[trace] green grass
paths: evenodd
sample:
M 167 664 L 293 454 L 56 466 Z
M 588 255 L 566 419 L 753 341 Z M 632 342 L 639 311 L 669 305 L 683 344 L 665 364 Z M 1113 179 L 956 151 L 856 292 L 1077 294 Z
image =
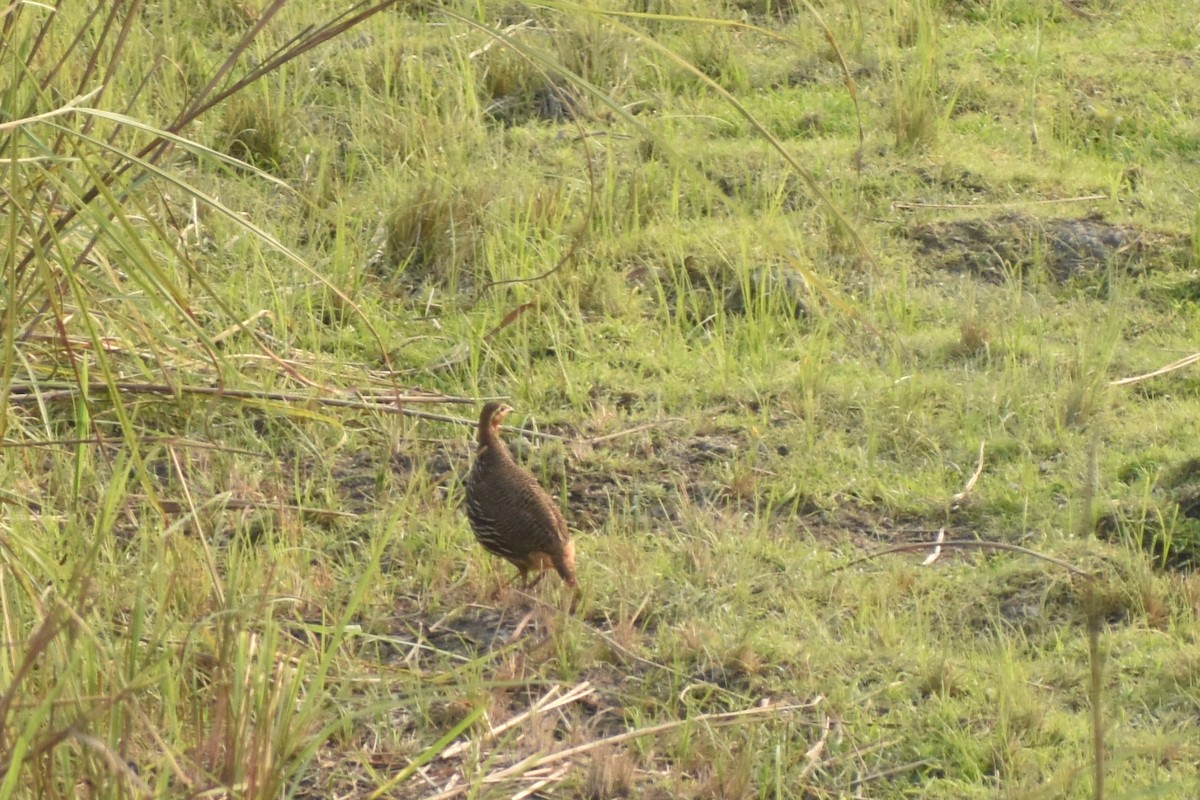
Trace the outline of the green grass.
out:
M 1119 386 L 1197 351 L 1200 112 L 1194 16 L 1186 3 L 882 0 L 845 4 L 678 2 L 388 5 L 343 32 L 323 27 L 326 3 L 145 3 L 22 5 L 6 10 L 0 86 L 0 435 L 0 797 L 166 796 L 625 797 L 1195 797 L 1200 753 L 1192 730 L 1200 700 L 1200 474 L 1194 445 L 1200 390 L 1195 363 Z M 571 616 L 553 575 L 532 593 L 496 590 L 513 572 L 475 545 L 459 507 L 480 400 L 505 396 L 517 410 L 506 438 L 562 505 L 575 532 L 583 597 Z M 1031 549 L 1093 576 L 1009 549 L 955 548 L 864 556 L 939 535 Z M 1102 225 L 1122 246 L 1074 267 L 1091 225 Z

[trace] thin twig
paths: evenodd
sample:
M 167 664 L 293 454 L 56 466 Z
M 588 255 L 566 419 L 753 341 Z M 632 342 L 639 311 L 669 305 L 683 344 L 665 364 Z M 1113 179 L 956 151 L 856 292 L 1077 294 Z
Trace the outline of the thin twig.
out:
M 892 204 L 893 208 L 905 210 L 917 210 L 940 209 L 946 210 L 959 209 L 1014 208 L 1039 205 L 1060 204 L 1101 200 L 1108 199 L 1109 195 L 1088 195 L 1065 198 L 970 204 L 950 204 L 909 202 L 896 202 Z
M 922 759 L 920 760 L 899 765 L 864 776 L 856 779 L 850 784 L 856 788 L 864 784 L 913 770 L 933 763 L 933 759 Z
M 331 518 L 358 518 L 356 513 L 282 503 L 270 498 L 256 500 L 226 496 L 222 493 L 208 498 L 203 505 L 218 504 L 225 510 L 271 509 Z M 163 511 L 167 513 L 183 513 L 193 511 L 189 503 L 166 499 L 158 501 Z M 133 494 L 129 496 L 132 501 L 145 496 Z
M 624 430 L 608 434 L 588 438 L 583 441 L 587 444 L 593 445 L 609 441 L 638 433 L 647 430 L 656 429 L 663 425 L 680 423 L 686 420 L 683 418 L 667 418 L 646 423 Z
M 410 648 L 408 654 L 403 660 L 405 664 L 411 664 L 415 654 L 419 650 L 427 651 L 449 659 L 464 663 L 473 663 L 472 659 L 455 652 L 444 650 L 433 645 L 420 641 L 406 639 L 398 635 L 372 635 L 364 633 L 359 633 L 358 638 L 366 642 L 383 642 L 397 646 L 402 645 Z M 425 635 L 419 631 L 414 634 L 419 639 Z
M 517 641 L 525 628 L 533 618 L 536 612 L 536 608 L 531 608 L 517 624 L 506 640 L 506 644 L 511 644 Z
M 576 445 L 595 445 L 643 431 L 657 428 L 661 426 L 686 421 L 682 418 L 667 418 L 642 424 L 629 429 L 594 437 L 577 438 L 505 425 L 501 425 L 501 430 L 528 438 L 555 441 Z M 476 420 L 460 418 L 424 412 L 418 413 L 413 412 L 412 416 L 431 420 L 448 422 L 456 424 L 474 426 L 478 424 Z
M 1091 12 L 1079 7 L 1074 0 L 1062 0 L 1062 5 L 1077 16 L 1084 19 L 1092 20 L 1096 19 L 1101 15 Z
M 1093 797 L 1097 800 L 1104 800 L 1105 794 L 1106 764 L 1106 750 L 1104 741 L 1103 694 L 1103 655 L 1100 648 L 1100 638 L 1102 623 L 1102 616 L 1093 590 L 1090 586 L 1085 595 L 1085 608 L 1087 616 L 1089 665 L 1089 682 L 1088 691 L 1091 709 L 1093 765 Z
M 871 560 L 883 555 L 901 552 L 908 552 L 936 547 L 989 549 L 1020 553 L 1060 566 L 1075 575 L 1086 578 L 1092 578 L 1096 576 L 1065 561 L 1022 546 L 1007 543 L 976 540 L 952 540 L 941 542 L 921 542 L 900 544 L 862 556 L 830 570 L 831 573 L 847 569 L 859 563 Z
M 690 675 L 681 669 L 648 659 L 634 652 L 603 631 L 585 622 L 576 620 L 584 631 L 601 639 L 622 655 L 634 661 L 663 672 L 669 673 L 681 679 L 690 679 Z M 514 590 L 522 598 L 550 609 L 557 613 L 563 613 L 563 609 L 532 594 Z M 724 687 L 711 684 L 714 688 L 732 698 L 749 702 L 749 697 Z M 632 618 L 635 622 L 650 598 L 648 594 Z M 576 619 L 568 615 L 568 619 Z
M 852 745 L 853 749 L 836 756 L 831 756 L 826 764 L 831 767 L 840 765 L 852 759 L 856 759 L 861 763 L 865 763 L 864 759 L 867 755 L 898 745 L 902 740 L 898 738 L 878 740 L 868 745 L 860 747 Z
M 589 742 L 557 752 L 548 754 L 538 759 L 537 763 L 543 766 L 548 766 L 589 752 L 599 748 L 611 746 L 635 739 L 667 732 L 689 724 L 702 723 L 727 724 L 746 717 L 788 712 L 811 708 L 817 701 L 810 703 L 801 703 L 762 705 L 731 712 L 707 713 L 634 730 Z
M 482 336 L 483 341 L 490 341 L 505 328 L 512 324 L 518 318 L 528 311 L 537 308 L 537 303 L 533 302 L 527 302 L 518 306 L 507 314 L 498 324 Z

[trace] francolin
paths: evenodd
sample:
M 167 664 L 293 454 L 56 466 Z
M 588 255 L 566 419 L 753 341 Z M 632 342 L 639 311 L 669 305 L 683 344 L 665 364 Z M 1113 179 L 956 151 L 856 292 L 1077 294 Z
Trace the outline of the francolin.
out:
M 513 409 L 501 402 L 488 402 L 481 411 L 477 430 L 478 449 L 466 485 L 466 513 L 477 541 L 490 553 L 504 558 L 516 567 L 526 589 L 536 585 L 546 569 L 553 568 L 568 586 L 579 591 L 575 573 L 574 547 L 564 518 L 557 505 L 531 475 L 514 461 L 500 435 L 500 423 Z M 530 571 L 537 573 L 530 583 Z

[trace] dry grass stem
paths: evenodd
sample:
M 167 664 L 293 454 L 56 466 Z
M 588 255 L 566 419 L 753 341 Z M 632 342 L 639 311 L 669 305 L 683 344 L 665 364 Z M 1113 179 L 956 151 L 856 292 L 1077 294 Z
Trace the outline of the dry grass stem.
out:
M 1121 386 L 1130 385 L 1159 376 L 1187 367 L 1200 361 L 1200 353 L 1196 353 L 1180 359 L 1151 372 L 1136 376 L 1110 381 L 1109 385 L 1114 386 Z
M 833 726 L 833 718 L 826 716 L 822 724 L 820 736 L 816 742 L 806 750 L 804 757 L 806 762 L 800 773 L 798 782 L 801 783 L 821 764 L 830 732 Z
M 935 540 L 935 546 L 932 551 L 922 562 L 922 566 L 929 566 L 936 562 L 940 556 L 942 551 L 941 546 L 945 540 L 945 528 L 941 527 L 937 532 Z
M 962 490 L 953 496 L 952 500 L 956 502 L 961 502 L 971 492 L 982 473 L 984 466 L 984 456 L 986 441 L 980 441 L 979 451 L 976 469 L 967 482 Z

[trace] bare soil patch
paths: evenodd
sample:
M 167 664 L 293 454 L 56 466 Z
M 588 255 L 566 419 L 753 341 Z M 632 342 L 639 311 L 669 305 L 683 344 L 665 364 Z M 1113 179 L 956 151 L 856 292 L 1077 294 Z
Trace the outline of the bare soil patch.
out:
M 995 217 L 920 224 L 905 233 L 917 243 L 920 254 L 940 269 L 971 274 L 997 283 L 1014 274 L 1029 274 L 1043 269 L 1056 282 L 1104 275 L 1110 267 L 1129 274 L 1137 274 L 1159 264 L 1177 263 L 1186 258 L 1187 237 L 1177 234 L 1152 231 L 1135 225 L 1110 223 L 1097 215 L 1076 219 L 1043 219 L 1022 214 L 1006 213 Z

